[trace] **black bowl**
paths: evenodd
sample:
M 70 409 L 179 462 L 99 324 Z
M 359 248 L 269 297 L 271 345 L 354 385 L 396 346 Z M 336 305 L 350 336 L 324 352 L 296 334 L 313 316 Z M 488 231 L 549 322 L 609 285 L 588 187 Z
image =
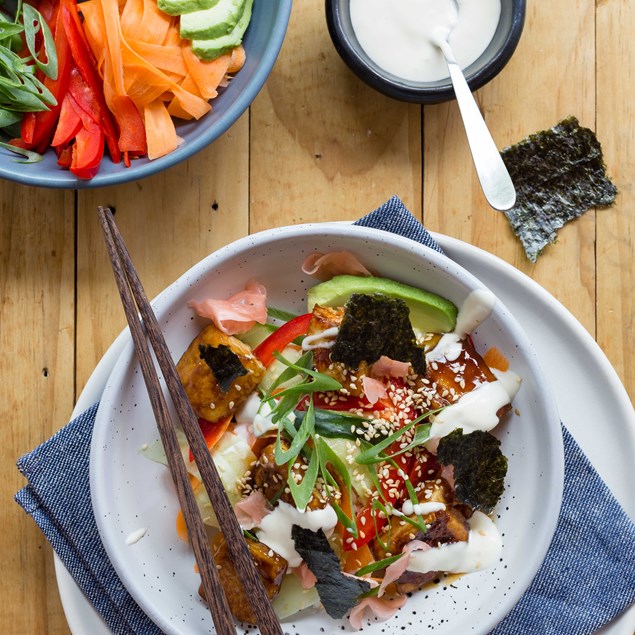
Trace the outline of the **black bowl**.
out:
M 364 82 L 385 95 L 403 101 L 427 104 L 438 103 L 455 99 L 455 94 L 449 78 L 431 82 L 417 82 L 402 79 L 382 69 L 369 58 L 359 43 L 352 27 L 349 0 L 326 0 L 326 19 L 331 38 L 339 54 L 345 62 Z M 467 82 L 473 92 L 494 78 L 506 65 L 516 48 L 524 26 L 526 0 L 501 0 L 501 16 L 493 38 L 487 48 L 479 58 L 464 70 Z

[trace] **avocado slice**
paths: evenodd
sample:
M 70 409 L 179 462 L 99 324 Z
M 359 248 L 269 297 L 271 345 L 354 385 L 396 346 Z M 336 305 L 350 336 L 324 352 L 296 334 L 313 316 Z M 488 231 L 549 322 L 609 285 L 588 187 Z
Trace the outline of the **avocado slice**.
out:
M 242 14 L 232 31 L 224 35 L 218 37 L 206 39 L 192 39 L 191 44 L 192 51 L 201 59 L 209 61 L 215 59 L 228 52 L 242 43 L 242 39 L 249 23 L 252 11 L 253 0 L 245 0 Z M 181 20 L 186 17 L 182 16 Z
M 183 39 L 207 39 L 218 38 L 231 33 L 244 13 L 246 0 L 221 0 L 211 8 L 183 14 L 180 20 L 180 34 Z
M 438 295 L 389 279 L 374 277 L 364 277 L 348 275 L 339 275 L 308 290 L 308 307 L 311 312 L 315 304 L 323 306 L 344 306 L 352 294 L 373 294 L 377 293 L 401 299 L 407 304 L 410 311 L 410 319 L 415 333 L 418 337 L 426 333 L 439 332 L 449 332 L 454 330 L 458 311 L 457 307 L 450 301 Z
M 157 4 L 159 9 L 168 15 L 177 16 L 184 14 L 211 8 L 217 4 L 220 0 L 158 0 Z

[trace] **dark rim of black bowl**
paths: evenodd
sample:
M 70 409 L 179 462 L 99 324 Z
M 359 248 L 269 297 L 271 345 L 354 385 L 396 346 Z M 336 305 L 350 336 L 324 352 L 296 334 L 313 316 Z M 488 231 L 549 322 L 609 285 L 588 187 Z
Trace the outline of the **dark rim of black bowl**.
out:
M 327 26 L 334 45 L 341 58 L 359 78 L 380 92 L 397 100 L 425 104 L 435 104 L 455 99 L 454 89 L 449 85 L 432 86 L 421 88 L 400 82 L 398 78 L 391 79 L 376 72 L 357 52 L 342 26 L 341 4 L 343 0 L 325 0 Z M 524 25 L 526 6 L 526 0 L 512 0 L 512 18 L 511 25 L 503 44 L 485 66 L 466 77 L 470 89 L 474 91 L 486 84 L 501 72 L 512 56 L 520 40 Z

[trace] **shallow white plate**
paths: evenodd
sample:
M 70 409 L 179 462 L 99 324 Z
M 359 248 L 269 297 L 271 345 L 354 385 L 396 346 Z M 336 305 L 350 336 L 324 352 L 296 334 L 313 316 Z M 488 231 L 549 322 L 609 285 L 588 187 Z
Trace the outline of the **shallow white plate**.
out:
M 448 254 L 489 286 L 513 312 L 533 341 L 548 380 L 554 387 L 559 408 L 563 420 L 630 515 L 635 519 L 635 501 L 628 489 L 628 478 L 635 449 L 635 417 L 627 395 L 612 368 L 593 340 L 574 318 L 547 292 L 508 264 L 483 251 L 451 238 L 435 236 Z M 109 631 L 56 557 L 56 569 L 60 593 L 68 621 L 74 635 L 90 632 L 96 635 L 106 635 Z M 124 332 L 114 343 L 95 370 L 78 401 L 74 414 L 78 414 L 100 398 L 108 376 L 128 338 Z M 601 631 L 605 635 L 632 635 L 635 628 L 635 609 Z M 612 421 L 612 432 L 606 452 L 594 441 L 597 421 Z M 584 404 L 579 400 L 577 387 L 583 387 L 586 398 Z
M 441 586 L 413 596 L 405 608 L 385 623 L 372 622 L 365 629 L 365 633 L 400 633 L 406 628 L 434 628 L 439 635 L 461 632 L 486 633 L 509 612 L 532 579 L 542 561 L 557 521 L 562 491 L 563 461 L 560 421 L 551 392 L 525 334 L 508 310 L 498 301 L 489 318 L 472 333 L 477 349 L 484 350 L 496 344 L 510 361 L 512 369 L 523 378 L 523 385 L 513 404 L 519 416 L 510 413 L 496 430 L 509 463 L 505 494 L 500 501 L 498 526 L 504 538 L 502 557 L 494 568 L 456 580 L 449 591 Z M 91 496 L 98 529 L 114 567 L 135 600 L 163 631 L 176 635 L 193 635 L 206 632 L 211 622 L 207 608 L 196 592 L 200 583 L 190 547 L 178 541 L 173 524 L 179 508 L 168 470 L 139 454 L 139 449 L 157 438 L 156 427 L 132 344 L 128 344 L 116 363 L 104 391 L 93 432 L 90 466 Z M 341 225 L 322 224 L 281 228 L 249 236 L 209 256 L 165 290 L 153 304 L 173 357 L 178 358 L 208 321 L 194 317 L 186 302 L 191 298 L 226 297 L 243 288 L 247 280 L 255 276 L 266 288 L 269 305 L 299 313 L 306 312 L 306 292 L 316 281 L 301 272 L 301 263 L 310 252 L 349 249 L 369 268 L 383 275 L 443 295 L 461 307 L 469 293 L 483 285 L 460 265 L 412 241 L 379 230 Z M 320 610 L 298 615 L 284 626 L 296 632 L 331 632 L 341 627 Z M 127 538 L 142 529 L 145 537 L 129 546 Z

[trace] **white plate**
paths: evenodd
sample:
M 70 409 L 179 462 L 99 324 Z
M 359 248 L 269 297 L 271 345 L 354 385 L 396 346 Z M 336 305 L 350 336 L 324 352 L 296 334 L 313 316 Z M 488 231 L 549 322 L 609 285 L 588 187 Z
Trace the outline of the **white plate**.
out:
M 459 241 L 442 236 L 436 236 L 447 253 L 488 285 L 510 308 L 532 339 L 548 379 L 555 388 L 557 401 L 563 420 L 630 515 L 635 518 L 635 505 L 627 486 L 632 457 L 635 453 L 635 417 L 627 395 L 610 365 L 593 340 L 573 317 L 541 287 L 506 263 L 487 253 Z M 76 635 L 89 632 L 101 635 L 109 632 L 57 558 L 56 569 L 61 597 L 71 630 Z M 122 334 L 97 366 L 78 402 L 75 413 L 79 413 L 100 398 L 108 376 L 120 351 L 128 338 Z M 632 635 L 635 625 L 635 609 L 601 631 L 606 635 Z M 601 420 L 614 422 L 607 452 L 593 442 L 595 427 Z M 575 398 L 575 394 L 585 394 L 587 398 L 583 404 Z
M 374 622 L 365 627 L 365 633 L 400 633 L 406 628 L 434 627 L 439 635 L 461 632 L 486 633 L 509 612 L 531 581 L 546 553 L 559 514 L 563 474 L 563 457 L 560 421 L 553 397 L 527 337 L 504 305 L 497 301 L 490 316 L 472 334 L 477 349 L 500 348 L 524 382 L 513 404 L 520 417 L 510 413 L 496 429 L 509 463 L 505 492 L 500 502 L 497 524 L 505 540 L 502 555 L 495 567 L 454 581 L 451 593 L 441 585 L 413 596 L 406 608 L 384 623 Z M 114 568 L 134 599 L 162 630 L 173 635 L 195 635 L 205 632 L 210 622 L 208 609 L 196 592 L 200 583 L 191 549 L 177 539 L 173 523 L 179 508 L 168 470 L 148 460 L 139 451 L 142 446 L 153 443 L 158 433 L 133 347 L 129 343 L 117 361 L 104 391 L 93 432 L 90 461 L 91 497 L 99 532 Z M 417 243 L 386 232 L 343 224 L 319 224 L 274 229 L 242 239 L 204 259 L 160 294 L 153 305 L 173 358 L 178 358 L 208 321 L 195 317 L 186 304 L 190 298 L 225 297 L 243 288 L 248 279 L 255 277 L 266 287 L 269 304 L 298 314 L 306 311 L 306 292 L 316 281 L 300 271 L 302 262 L 311 253 L 348 249 L 357 255 L 367 267 L 385 276 L 441 294 L 460 307 L 470 293 L 483 285 L 460 265 Z M 330 632 L 341 627 L 322 611 L 312 611 L 294 617 L 284 625 L 295 632 Z M 130 546 L 128 536 L 143 530 L 144 537 Z

